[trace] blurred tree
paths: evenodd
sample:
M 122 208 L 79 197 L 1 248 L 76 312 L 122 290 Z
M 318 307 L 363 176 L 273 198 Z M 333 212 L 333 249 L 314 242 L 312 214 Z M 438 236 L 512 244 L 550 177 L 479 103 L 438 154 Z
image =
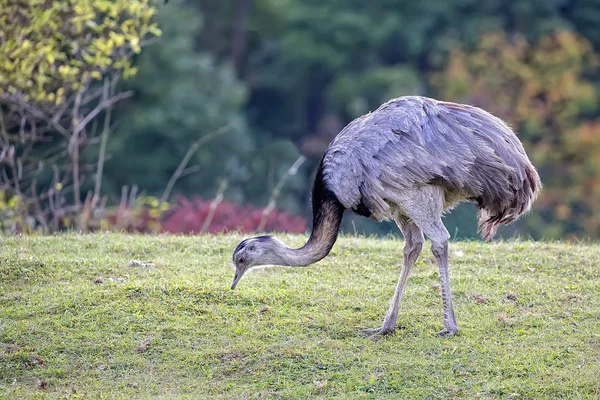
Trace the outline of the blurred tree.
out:
M 326 2 L 315 0 L 292 0 L 284 1 L 262 0 L 255 3 L 249 26 L 249 46 L 251 50 L 245 58 L 243 74 L 251 89 L 250 103 L 248 107 L 252 123 L 278 135 L 292 137 L 298 142 L 315 133 L 323 118 L 329 118 L 332 111 L 345 122 L 378 106 L 389 98 L 409 93 L 416 94 L 427 90 L 422 73 L 439 66 L 444 62 L 454 39 L 473 46 L 481 34 L 490 29 L 525 32 L 529 37 L 536 37 L 568 24 L 567 19 L 561 19 L 557 5 L 552 2 L 540 2 L 532 0 L 518 0 L 509 3 L 496 0 L 407 2 L 400 0 L 357 1 L 333 0 Z M 214 40 L 204 44 L 209 50 L 214 42 L 221 48 L 227 41 Z M 212 32 L 230 32 L 213 28 Z M 274 104 L 277 112 L 271 112 Z M 216 21 L 226 21 L 224 17 Z
M 555 6 L 559 7 L 561 15 L 569 21 L 571 29 L 577 32 L 590 41 L 597 51 L 600 50 L 600 30 L 597 28 L 600 20 L 600 2 L 596 0 L 572 0 L 568 1 L 555 2 Z
M 445 71 L 433 75 L 432 82 L 441 97 L 465 102 L 482 107 L 509 121 L 521 137 L 533 162 L 539 169 L 545 188 L 536 206 L 540 211 L 521 223 L 521 232 L 540 237 L 558 238 L 570 235 L 599 237 L 600 233 L 600 125 L 598 110 L 598 96 L 594 86 L 587 77 L 596 71 L 600 59 L 592 50 L 590 42 L 569 31 L 560 31 L 554 34 L 545 36 L 533 44 L 520 35 L 508 36 L 502 33 L 485 34 L 474 51 L 466 52 L 460 48 L 453 50 Z
M 244 156 L 253 150 L 253 141 L 246 127 L 241 110 L 246 94 L 244 86 L 237 81 L 231 69 L 217 64 L 209 54 L 195 52 L 193 44 L 202 22 L 201 16 L 176 3 L 171 3 L 159 11 L 157 19 L 164 33 L 160 40 L 148 47 L 137 59 L 141 71 L 135 78 L 126 83 L 126 88 L 135 91 L 135 97 L 117 111 L 116 117 L 119 122 L 109 146 L 110 160 L 107 164 L 107 177 L 114 190 L 123 185 L 136 185 L 152 193 L 159 195 L 193 142 L 223 127 L 222 133 L 198 148 L 188 165 L 202 172 L 183 179 L 176 186 L 177 190 L 187 192 L 191 190 L 202 195 L 213 195 L 217 182 L 227 174 L 226 167 L 230 161 Z

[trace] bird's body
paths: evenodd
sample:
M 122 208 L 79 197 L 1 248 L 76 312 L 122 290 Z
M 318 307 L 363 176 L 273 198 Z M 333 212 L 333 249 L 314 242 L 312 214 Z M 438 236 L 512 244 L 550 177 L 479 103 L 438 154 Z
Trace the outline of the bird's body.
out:
M 358 214 L 378 220 L 395 218 L 398 211 L 410 214 L 410 210 L 403 210 L 403 201 L 407 194 L 427 186 L 439 188 L 443 193 L 443 209 L 447 210 L 463 201 L 476 202 L 481 209 L 498 223 L 511 222 L 530 208 L 536 193 L 537 174 L 531 165 L 520 142 L 512 131 L 501 120 L 478 108 L 454 103 L 443 102 L 428 98 L 414 96 L 390 100 L 375 111 L 357 119 L 340 132 L 328 148 L 323 159 L 323 173 L 326 184 L 336 195 L 344 207 Z
M 340 132 L 328 147 L 321 161 L 313 188 L 313 230 L 307 244 L 299 249 L 291 249 L 275 239 L 266 236 L 241 242 L 234 254 L 237 271 L 233 288 L 245 270 L 255 265 L 270 264 L 305 266 L 326 257 L 335 242 L 344 210 L 348 209 L 360 215 L 378 220 L 394 219 L 406 239 L 403 268 L 393 300 L 382 327 L 369 332 L 383 334 L 394 331 L 399 305 L 412 265 L 420 253 L 424 241 L 423 233 L 430 238 L 434 255 L 438 261 L 444 305 L 444 334 L 454 334 L 457 330 L 450 292 L 447 259 L 448 233 L 441 221 L 442 213 L 463 201 L 475 202 L 479 210 L 479 232 L 486 241 L 492 238 L 499 224 L 511 223 L 529 210 L 541 187 L 541 183 L 518 138 L 504 122 L 480 108 L 415 96 L 408 96 L 390 100 L 375 111 L 354 120 Z

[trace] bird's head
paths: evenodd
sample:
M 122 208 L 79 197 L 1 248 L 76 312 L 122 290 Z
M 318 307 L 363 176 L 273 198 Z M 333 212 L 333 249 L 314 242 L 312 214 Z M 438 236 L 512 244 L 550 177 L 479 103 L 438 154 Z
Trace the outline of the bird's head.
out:
M 278 245 L 277 240 L 269 236 L 260 236 L 244 240 L 238 245 L 233 254 L 233 261 L 235 269 L 235 274 L 231 289 L 234 289 L 245 272 L 254 267 L 264 265 L 277 264 L 276 251 Z

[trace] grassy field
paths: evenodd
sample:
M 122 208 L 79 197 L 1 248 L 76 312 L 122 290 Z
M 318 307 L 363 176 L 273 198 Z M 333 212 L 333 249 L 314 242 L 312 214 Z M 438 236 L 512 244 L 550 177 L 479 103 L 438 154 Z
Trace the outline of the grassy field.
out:
M 43 237 L 0 237 L 0 398 L 272 398 L 276 399 L 309 398 L 600 398 L 600 245 L 522 242 L 462 242 L 450 244 L 451 280 L 460 333 L 453 338 L 438 338 L 435 333 L 442 325 L 437 269 L 427 245 L 410 278 L 396 333 L 378 340 L 367 339 L 357 331 L 380 325 L 394 290 L 400 266 L 403 241 L 342 237 L 328 258 L 309 268 L 266 268 L 246 275 L 235 291 L 228 290 L 232 280 L 231 253 L 241 236 L 210 236 L 188 237 L 99 234 Z M 303 236 L 282 236 L 291 245 L 302 245 Z M 154 263 L 150 266 L 128 265 L 131 259 Z

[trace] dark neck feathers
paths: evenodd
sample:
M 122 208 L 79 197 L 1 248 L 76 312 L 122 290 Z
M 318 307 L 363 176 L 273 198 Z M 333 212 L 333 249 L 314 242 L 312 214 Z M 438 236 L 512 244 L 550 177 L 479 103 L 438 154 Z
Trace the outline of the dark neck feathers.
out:
M 296 251 L 303 253 L 309 263 L 313 263 L 318 261 L 327 256 L 337 239 L 343 215 L 345 209 L 340 202 L 337 197 L 327 186 L 324 175 L 323 160 L 322 160 L 318 169 L 313 186 L 312 193 L 313 224 L 311 234 L 309 239 L 305 245 Z

